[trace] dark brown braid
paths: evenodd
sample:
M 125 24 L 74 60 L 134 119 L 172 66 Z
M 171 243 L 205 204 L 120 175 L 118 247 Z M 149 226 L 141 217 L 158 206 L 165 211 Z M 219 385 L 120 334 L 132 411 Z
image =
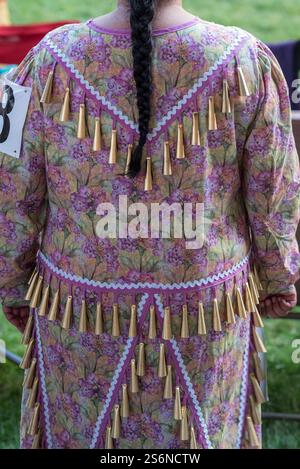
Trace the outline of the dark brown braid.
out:
M 129 167 L 128 176 L 133 177 L 137 175 L 141 168 L 141 164 L 143 149 L 146 142 L 149 126 L 151 106 L 152 80 L 152 51 L 153 47 L 151 31 L 152 31 L 151 24 L 155 13 L 156 3 L 157 0 L 129 0 L 130 8 L 130 21 L 132 33 L 132 48 L 134 72 L 134 76 L 137 92 L 137 101 L 139 113 L 139 130 L 140 134 L 138 144 L 134 150 L 132 155 L 131 162 Z

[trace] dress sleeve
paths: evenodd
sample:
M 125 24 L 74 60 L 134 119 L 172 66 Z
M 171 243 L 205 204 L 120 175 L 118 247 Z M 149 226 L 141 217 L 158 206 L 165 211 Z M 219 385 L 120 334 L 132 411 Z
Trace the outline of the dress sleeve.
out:
M 12 117 L 14 113 L 7 115 L 10 119 L 9 128 L 15 132 L 17 137 L 21 138 L 21 146 L 17 157 L 12 156 L 3 142 L 3 136 L 0 140 L 0 299 L 3 305 L 10 306 L 24 306 L 28 304 L 24 299 L 28 286 L 28 281 L 35 266 L 35 262 L 40 236 L 45 222 L 47 203 L 43 130 L 43 111 L 40 103 L 41 89 L 38 70 L 39 66 L 36 49 L 32 49 L 20 65 L 5 76 L 13 84 L 31 89 L 30 99 L 27 105 L 20 105 L 27 110 L 24 114 L 23 123 L 19 123 L 20 116 Z M 13 104 L 17 105 L 17 98 L 13 98 Z M 4 86 L 2 82 L 2 96 Z
M 266 295 L 288 292 L 299 277 L 300 257 L 296 235 L 296 231 L 299 220 L 300 184 L 299 159 L 297 153 L 292 129 L 290 104 L 288 88 L 282 71 L 276 58 L 266 45 L 257 41 L 257 106 L 255 116 L 248 132 L 244 149 L 243 162 L 243 184 L 244 198 L 252 235 L 254 255 L 261 282 Z

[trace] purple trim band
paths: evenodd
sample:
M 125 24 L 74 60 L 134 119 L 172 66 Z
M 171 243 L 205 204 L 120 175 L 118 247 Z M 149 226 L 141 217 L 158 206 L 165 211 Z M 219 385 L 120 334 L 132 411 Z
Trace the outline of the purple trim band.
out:
M 126 28 L 121 29 L 108 28 L 103 26 L 97 25 L 94 18 L 91 18 L 85 23 L 88 27 L 96 32 L 113 35 L 122 35 L 131 36 L 131 30 Z M 199 17 L 195 16 L 193 19 L 187 22 L 176 25 L 169 27 L 157 29 L 152 29 L 152 36 L 158 36 L 169 33 L 174 32 L 180 31 L 180 30 L 188 28 L 196 24 L 202 23 L 202 21 Z
M 39 252 L 37 260 L 38 260 L 38 266 L 46 271 L 49 270 L 59 279 L 63 281 L 68 285 L 74 285 L 91 289 L 98 292 L 115 291 L 132 291 L 144 293 L 160 293 L 163 291 L 188 291 L 201 290 L 219 285 L 234 277 L 246 268 L 248 264 L 250 256 L 250 253 L 239 262 L 226 271 L 220 272 L 212 276 L 193 281 L 182 283 L 165 284 L 159 283 L 152 283 L 148 282 L 144 283 L 139 282 L 135 283 L 129 283 L 113 282 L 109 283 L 105 282 L 98 282 L 77 276 L 64 271 L 54 266 L 50 260 L 43 254 Z

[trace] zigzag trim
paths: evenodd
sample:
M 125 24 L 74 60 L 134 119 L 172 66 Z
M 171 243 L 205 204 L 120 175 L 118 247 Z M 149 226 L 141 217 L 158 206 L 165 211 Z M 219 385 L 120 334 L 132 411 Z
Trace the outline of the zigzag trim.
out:
M 229 47 L 224 52 L 220 58 L 205 72 L 203 76 L 198 79 L 190 89 L 166 115 L 159 121 L 157 125 L 152 131 L 148 133 L 147 138 L 149 142 L 155 139 L 165 128 L 173 120 L 177 118 L 178 114 L 182 111 L 183 107 L 193 99 L 195 95 L 201 91 L 205 85 L 209 83 L 209 79 L 216 73 L 221 66 L 233 56 L 238 46 L 243 44 L 248 35 L 241 33 L 240 28 L 232 27 L 234 33 L 234 37 Z M 72 62 L 68 58 L 57 46 L 50 38 L 45 39 L 45 45 L 50 54 L 65 68 L 68 69 L 71 75 L 80 86 L 84 88 L 90 95 L 98 100 L 107 111 L 121 122 L 127 126 L 139 136 L 139 130 L 138 125 L 130 119 L 119 109 L 98 92 L 84 77 L 74 66 Z
M 230 268 L 219 273 L 197 280 L 170 284 L 143 282 L 132 283 L 108 282 L 103 282 L 92 280 L 68 273 L 57 267 L 40 251 L 38 255 L 42 262 L 46 264 L 51 271 L 68 281 L 75 282 L 80 284 L 98 288 L 117 290 L 117 289 L 124 290 L 141 290 L 145 289 L 154 290 L 176 290 L 200 287 L 213 286 L 219 283 L 221 283 L 230 278 L 243 269 L 248 262 L 250 257 L 250 252 L 238 263 L 234 265 Z

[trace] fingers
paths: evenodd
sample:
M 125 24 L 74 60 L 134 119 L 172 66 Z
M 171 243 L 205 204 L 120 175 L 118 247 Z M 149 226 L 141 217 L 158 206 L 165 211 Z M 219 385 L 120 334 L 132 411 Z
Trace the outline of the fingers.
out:
M 261 312 L 263 316 L 266 316 L 272 318 L 278 318 L 286 316 L 294 305 L 294 301 L 287 301 L 283 298 L 278 296 L 273 296 L 261 302 L 260 307 Z

